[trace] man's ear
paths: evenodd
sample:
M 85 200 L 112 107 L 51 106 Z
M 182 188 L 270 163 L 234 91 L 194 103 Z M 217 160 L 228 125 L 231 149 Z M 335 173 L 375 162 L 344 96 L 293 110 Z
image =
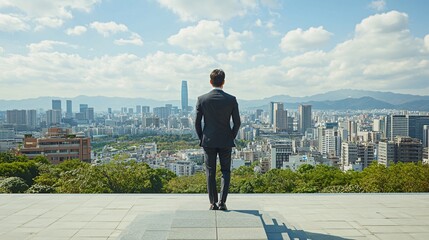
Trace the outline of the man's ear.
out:
M 210 78 L 210 84 L 213 85 L 213 82 Z

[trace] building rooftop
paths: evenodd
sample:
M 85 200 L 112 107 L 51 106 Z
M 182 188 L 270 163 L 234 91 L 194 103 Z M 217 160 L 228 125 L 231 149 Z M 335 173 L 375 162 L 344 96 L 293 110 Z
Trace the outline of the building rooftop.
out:
M 230 194 L 227 202 L 229 211 L 209 211 L 208 196 L 204 194 L 49 194 L 0 194 L 0 240 L 13 240 L 36 239 L 40 240 L 83 239 L 201 239 L 314 239 L 429 239 L 429 194 L 422 194 Z

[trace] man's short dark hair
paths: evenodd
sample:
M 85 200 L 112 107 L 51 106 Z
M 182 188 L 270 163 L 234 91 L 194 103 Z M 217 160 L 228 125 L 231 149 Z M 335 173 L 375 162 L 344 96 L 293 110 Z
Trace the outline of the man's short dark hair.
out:
M 225 77 L 225 74 L 223 70 L 221 69 L 215 69 L 211 72 L 210 77 L 210 79 L 213 86 L 216 87 L 221 87 L 223 85 Z

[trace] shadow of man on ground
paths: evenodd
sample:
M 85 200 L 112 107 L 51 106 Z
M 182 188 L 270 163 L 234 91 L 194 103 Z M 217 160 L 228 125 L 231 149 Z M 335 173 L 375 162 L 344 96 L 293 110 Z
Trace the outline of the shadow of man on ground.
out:
M 296 239 L 303 240 L 348 240 L 351 238 L 345 238 L 331 235 L 327 234 L 315 233 L 302 230 L 296 229 L 292 226 L 280 220 L 266 214 L 265 215 L 261 213 L 257 210 L 233 210 L 229 212 L 235 212 L 249 214 L 256 216 L 258 216 L 261 220 L 268 240 L 287 240 L 291 239 L 296 240 Z

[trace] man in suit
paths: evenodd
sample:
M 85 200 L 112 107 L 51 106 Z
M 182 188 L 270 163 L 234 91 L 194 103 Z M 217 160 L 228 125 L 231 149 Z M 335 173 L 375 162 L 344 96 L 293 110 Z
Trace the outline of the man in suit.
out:
M 226 203 L 230 181 L 231 157 L 232 147 L 235 147 L 234 140 L 238 132 L 241 123 L 239 113 L 238 104 L 235 97 L 223 91 L 223 86 L 225 82 L 225 74 L 223 70 L 219 69 L 214 69 L 210 75 L 210 82 L 213 88 L 211 91 L 199 97 L 196 106 L 196 118 L 195 125 L 196 131 L 200 140 L 200 145 L 204 150 L 204 159 L 206 168 L 207 186 L 210 204 L 210 210 L 227 210 Z M 218 202 L 218 195 L 216 186 L 216 161 L 218 155 L 219 157 L 222 175 L 221 184 L 220 199 Z M 204 127 L 202 127 L 201 119 L 204 119 Z M 232 129 L 230 123 L 231 117 L 233 122 Z

